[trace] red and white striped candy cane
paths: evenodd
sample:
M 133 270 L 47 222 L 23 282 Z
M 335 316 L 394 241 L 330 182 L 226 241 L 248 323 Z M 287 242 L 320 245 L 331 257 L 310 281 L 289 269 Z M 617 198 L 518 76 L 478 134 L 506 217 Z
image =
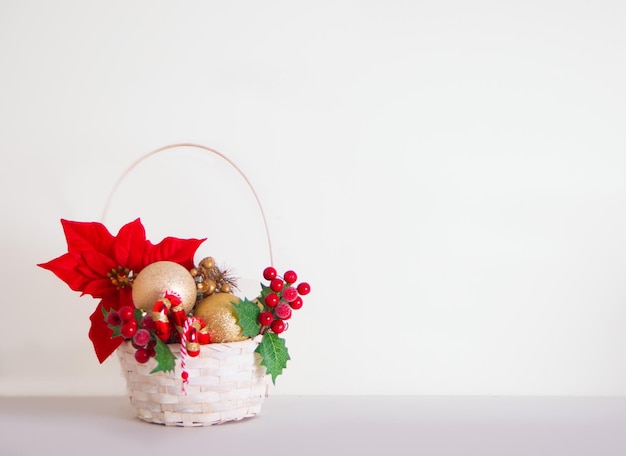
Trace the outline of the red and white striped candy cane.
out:
M 180 348 L 181 356 L 181 369 L 182 387 L 181 389 L 184 394 L 187 395 L 186 389 L 186 385 L 189 383 L 188 378 L 189 374 L 186 370 L 186 364 L 187 350 L 186 346 L 187 342 L 187 335 L 189 328 L 195 319 L 193 317 L 185 319 L 181 336 Z

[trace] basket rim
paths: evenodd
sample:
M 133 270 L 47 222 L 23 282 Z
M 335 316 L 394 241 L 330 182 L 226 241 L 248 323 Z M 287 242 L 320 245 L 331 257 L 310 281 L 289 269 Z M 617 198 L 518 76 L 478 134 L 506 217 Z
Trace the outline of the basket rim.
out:
M 237 341 L 228 342 L 212 343 L 201 345 L 202 348 L 210 348 L 211 346 L 218 347 L 233 346 L 233 347 L 249 345 L 253 343 L 257 345 L 260 343 L 263 336 L 259 334 L 259 335 L 253 337 L 249 337 L 243 340 Z M 179 351 L 181 346 L 179 342 L 173 343 L 167 343 L 165 344 L 173 350 Z M 125 339 L 122 343 L 118 349 L 123 346 L 128 347 L 128 346 L 132 347 L 132 339 Z M 133 351 L 135 350 L 133 347 Z

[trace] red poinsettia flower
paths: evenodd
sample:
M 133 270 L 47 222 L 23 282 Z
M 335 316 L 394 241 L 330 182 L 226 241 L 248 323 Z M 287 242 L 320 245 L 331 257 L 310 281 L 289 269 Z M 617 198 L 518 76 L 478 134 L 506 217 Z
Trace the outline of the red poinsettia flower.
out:
M 189 269 L 194 266 L 194 256 L 198 247 L 206 239 L 180 239 L 169 236 L 155 245 L 146 239 L 145 230 L 139 218 L 121 227 L 117 236 L 113 236 L 102 223 L 94 222 L 81 222 L 61 220 L 68 246 L 67 253 L 39 266 L 52 272 L 69 286 L 73 290 L 101 299 L 95 311 L 90 317 L 91 323 L 89 334 L 98 358 L 101 363 L 108 358 L 122 342 L 122 337 L 111 338 L 112 332 L 104 319 L 103 309 L 116 310 L 125 305 L 132 305 L 131 287 L 134 277 L 146 266 L 157 261 L 173 261 Z

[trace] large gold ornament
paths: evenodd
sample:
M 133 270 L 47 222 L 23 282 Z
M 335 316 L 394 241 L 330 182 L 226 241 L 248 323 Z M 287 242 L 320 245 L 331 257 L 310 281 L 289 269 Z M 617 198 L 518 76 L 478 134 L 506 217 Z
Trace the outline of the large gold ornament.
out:
M 158 261 L 149 265 L 140 271 L 134 280 L 132 288 L 132 297 L 135 307 L 147 310 L 151 310 L 157 300 L 161 299 L 166 291 L 171 291 L 180 295 L 185 313 L 190 312 L 195 303 L 197 294 L 195 280 L 187 269 L 177 263 L 169 261 Z
M 212 343 L 218 343 L 240 341 L 248 338 L 242 336 L 242 328 L 237 324 L 236 312 L 232 303 L 237 303 L 241 300 L 236 296 L 229 293 L 214 293 L 205 298 L 196 305 L 193 310 L 194 316 L 201 318 L 206 322 Z

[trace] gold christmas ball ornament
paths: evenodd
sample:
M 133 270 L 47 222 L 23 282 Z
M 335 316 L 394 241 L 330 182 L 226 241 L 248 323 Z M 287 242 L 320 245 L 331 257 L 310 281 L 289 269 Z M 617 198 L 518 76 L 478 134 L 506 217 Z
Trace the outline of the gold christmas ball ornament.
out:
M 190 312 L 195 303 L 197 294 L 196 283 L 194 279 L 188 270 L 182 266 L 174 262 L 168 261 L 158 261 L 147 266 L 138 273 L 134 280 L 132 288 L 132 297 L 135 307 L 147 310 L 151 310 L 157 300 L 161 299 L 166 291 L 176 292 L 181 298 L 183 307 L 186 312 Z
M 240 341 L 248 338 L 242 335 L 242 328 L 237 324 L 236 312 L 232 303 L 237 303 L 241 300 L 234 295 L 229 293 L 214 293 L 205 298 L 196 305 L 193 310 L 194 316 L 201 318 L 206 322 L 211 341 L 217 343 Z

